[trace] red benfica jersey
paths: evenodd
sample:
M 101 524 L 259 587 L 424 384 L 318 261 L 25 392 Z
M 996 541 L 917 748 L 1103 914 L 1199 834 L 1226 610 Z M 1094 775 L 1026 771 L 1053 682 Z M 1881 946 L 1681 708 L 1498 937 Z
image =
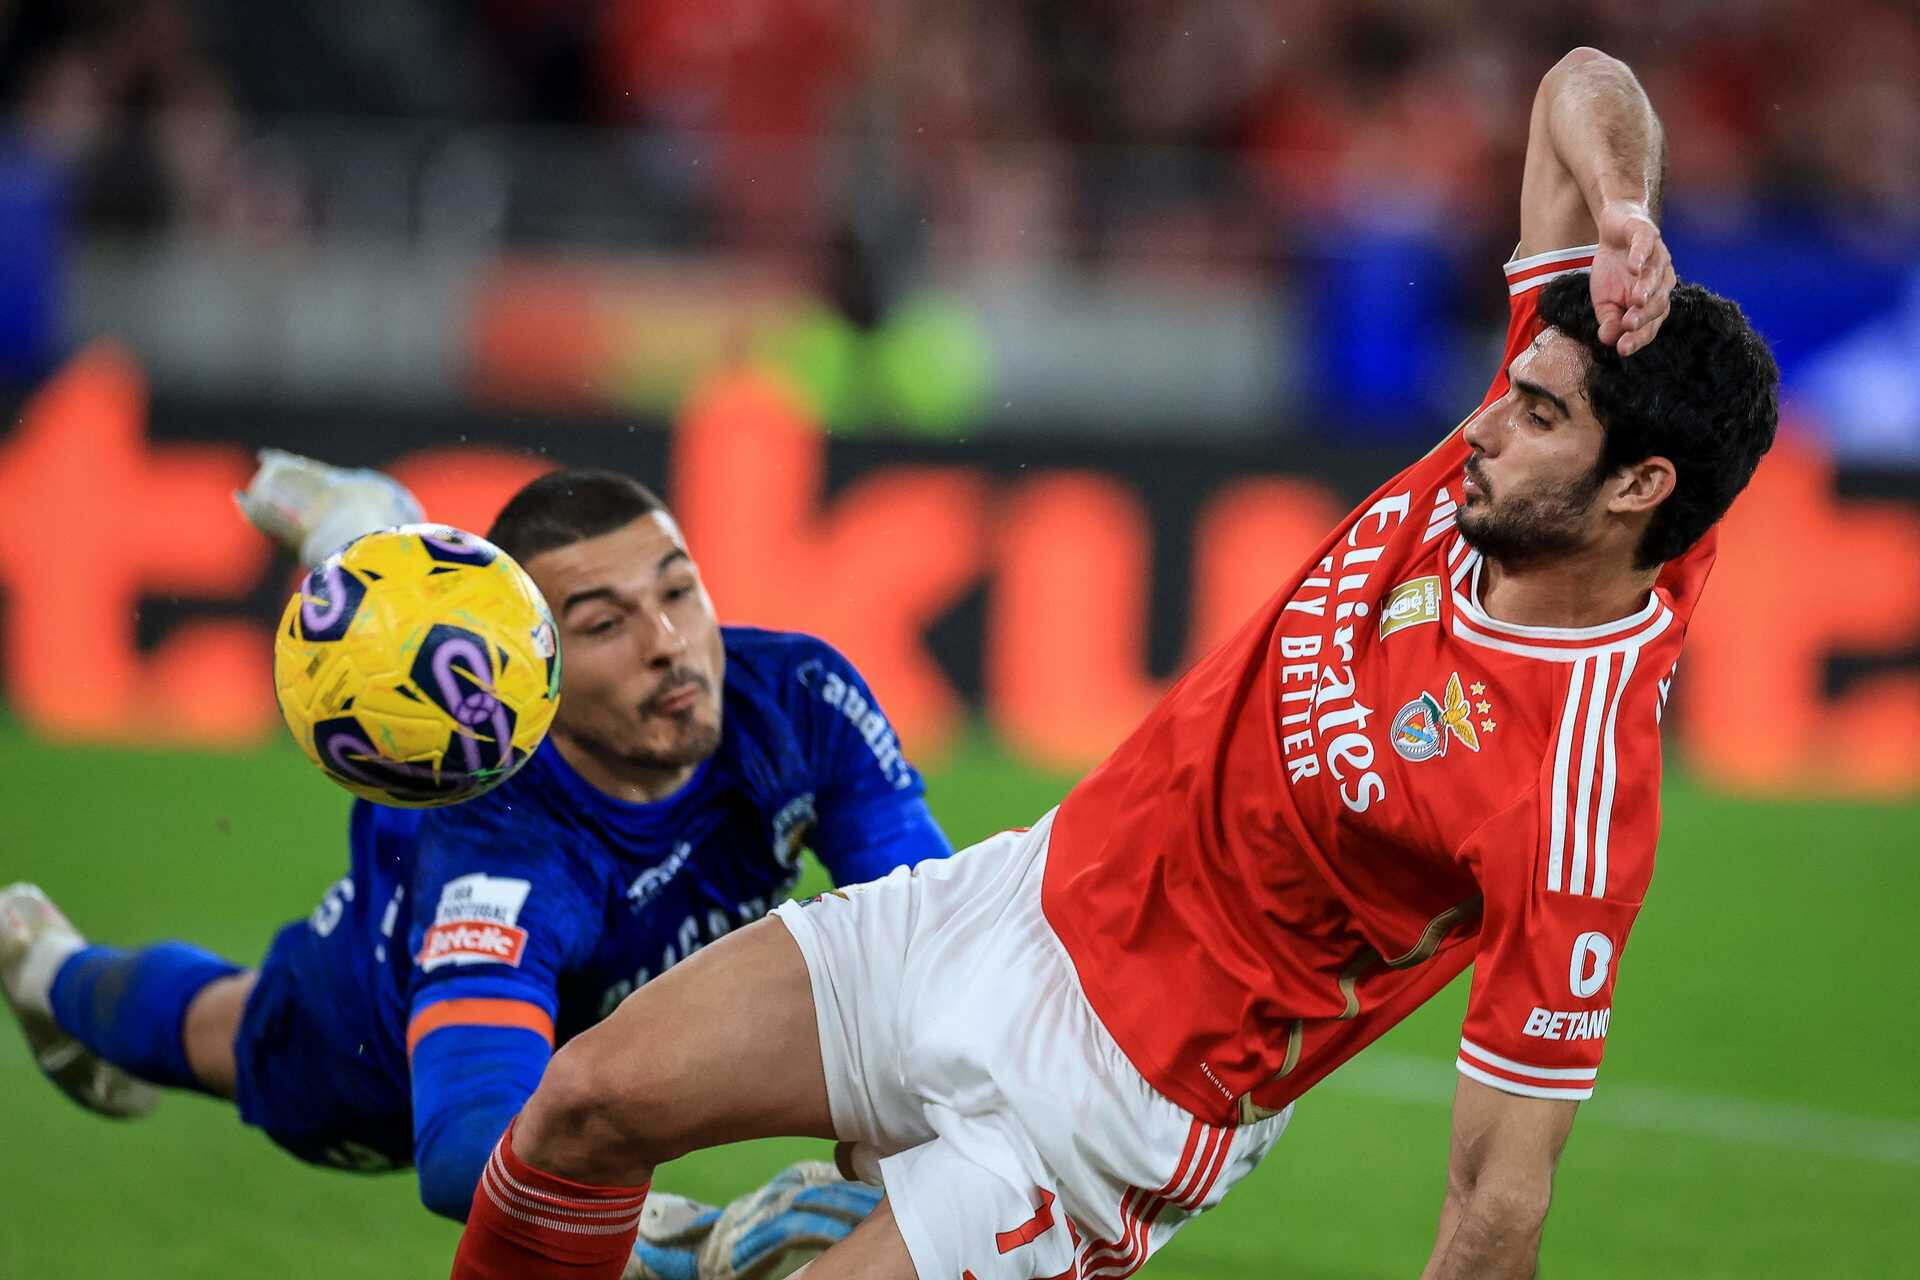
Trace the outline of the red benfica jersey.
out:
M 1064 800 L 1052 829 L 1042 902 L 1097 1014 L 1134 1064 L 1160 1092 L 1209 1122 L 1250 1122 L 1285 1106 L 1472 965 L 1476 968 L 1457 1064 L 1465 1075 L 1506 1092 L 1558 1100 L 1589 1097 L 1603 1053 L 1620 955 L 1650 880 L 1659 821 L 1660 717 L 1689 616 L 1714 556 L 1712 535 L 1664 568 L 1644 608 L 1611 624 L 1575 629 L 1518 626 L 1491 618 L 1478 604 L 1482 564 L 1453 526 L 1468 448 L 1460 431 L 1382 487 L 1328 537 L 1310 561 L 1238 632 L 1179 681 L 1141 726 Z M 1592 247 L 1537 256 L 1507 265 L 1511 312 L 1505 360 L 1479 413 L 1507 392 L 1506 366 L 1539 334 L 1538 291 L 1552 277 L 1591 265 Z

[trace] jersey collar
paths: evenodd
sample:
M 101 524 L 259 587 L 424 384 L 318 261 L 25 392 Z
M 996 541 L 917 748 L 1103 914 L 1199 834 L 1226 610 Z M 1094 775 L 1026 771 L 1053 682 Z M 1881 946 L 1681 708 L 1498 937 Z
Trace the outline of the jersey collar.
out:
M 1573 662 L 1592 656 L 1638 648 L 1666 630 L 1673 621 L 1673 613 L 1658 590 L 1650 591 L 1648 601 L 1639 611 L 1620 619 L 1590 627 L 1566 628 L 1528 626 L 1501 621 L 1488 615 L 1479 603 L 1482 558 L 1457 532 L 1448 550 L 1453 632 L 1458 638 L 1484 648 L 1547 661 Z

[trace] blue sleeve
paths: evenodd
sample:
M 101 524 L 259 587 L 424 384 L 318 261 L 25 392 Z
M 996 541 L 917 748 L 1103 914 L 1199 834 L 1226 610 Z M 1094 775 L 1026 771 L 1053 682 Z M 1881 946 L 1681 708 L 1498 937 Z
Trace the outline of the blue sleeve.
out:
M 533 1093 L 552 1051 L 559 979 L 598 938 L 600 913 L 590 878 L 568 852 L 567 834 L 529 805 L 513 806 L 487 798 L 429 814 L 422 827 L 409 895 L 414 904 L 408 941 L 415 963 L 407 997 L 416 1161 L 421 1199 L 435 1213 L 464 1219 L 485 1160 L 507 1124 Z
M 922 776 L 904 757 L 896 734 L 864 680 L 842 655 L 822 644 L 818 666 L 810 663 L 806 684 L 812 698 L 806 712 L 808 745 L 818 768 L 817 821 L 808 843 L 839 885 L 876 879 L 897 867 L 952 854 L 951 846 L 928 810 Z
M 504 1130 L 536 1089 L 552 1051 L 543 1037 L 522 1028 L 455 1025 L 440 1028 L 421 1038 L 411 1057 L 415 1163 L 421 1201 L 433 1213 L 464 1221 L 485 1163 Z
M 433 1003 L 464 998 L 521 1000 L 539 1006 L 550 1020 L 558 1015 L 558 978 L 596 945 L 603 912 L 585 861 L 569 854 L 570 837 L 531 806 L 494 804 L 489 797 L 432 813 L 422 828 L 409 896 L 414 904 L 408 942 L 415 964 L 408 996 L 411 1021 Z

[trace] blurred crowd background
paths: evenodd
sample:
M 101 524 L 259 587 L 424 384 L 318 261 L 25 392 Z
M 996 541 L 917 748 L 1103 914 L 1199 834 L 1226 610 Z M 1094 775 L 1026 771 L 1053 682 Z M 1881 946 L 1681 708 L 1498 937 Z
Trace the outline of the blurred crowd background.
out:
M 470 226 L 509 241 L 829 245 L 852 225 L 887 214 L 932 226 L 922 251 L 957 258 L 1150 256 L 1215 267 L 1279 253 L 1323 222 L 1442 222 L 1465 239 L 1504 239 L 1528 102 L 1541 71 L 1572 44 L 1594 43 L 1632 61 L 1670 125 L 1674 185 L 1690 211 L 1722 225 L 1768 221 L 1867 239 L 1920 233 L 1920 23 L 1899 0 L 1685 0 L 1657 7 L 1607 0 L 1521 7 L 1489 0 L 990 0 L 966 5 L 890 0 L 395 0 L 347 6 L 304 0 L 264 7 L 227 0 L 14 0 L 4 12 L 3 82 L 22 139 L 71 177 L 75 214 L 86 227 L 198 230 L 283 245 L 352 230 L 398 230 L 333 186 L 332 157 L 315 154 L 317 117 L 404 141 L 421 165 L 456 147 L 490 151 L 503 179 L 530 162 L 516 128 L 592 133 L 640 177 L 652 151 L 712 155 L 710 172 L 635 190 L 613 182 L 466 211 Z
M 1321 476 L 1342 496 L 1457 418 L 1485 386 L 1505 314 L 1496 270 L 1513 245 L 1529 104 L 1541 74 L 1571 46 L 1594 44 L 1631 62 L 1666 122 L 1671 156 L 1665 227 L 1680 271 L 1740 300 L 1775 347 L 1786 379 L 1786 435 L 1811 476 L 1777 510 L 1833 535 L 1804 540 L 1810 562 L 1865 563 L 1868 623 L 1803 646 L 1794 713 L 1837 734 L 1823 702 L 1853 694 L 1920 713 L 1920 570 L 1908 556 L 1920 511 L 1920 15 L 1908 0 L 1578 0 L 1525 7 L 1488 0 L 665 0 L 7 0 L 0 4 L 0 394 L 22 403 L 92 343 L 109 338 L 137 365 L 156 439 L 298 446 L 365 463 L 456 441 L 618 464 L 625 441 L 657 461 L 692 398 L 729 369 L 771 374 L 825 435 L 827 487 L 892 460 L 992 466 L 1131 467 L 1154 547 L 1145 669 L 1164 677 L 1186 654 L 1185 554 L 1203 498 L 1172 463 L 1192 460 L 1211 480 L 1255 470 Z M 958 689 L 992 684 L 993 658 L 946 661 Z M 1884 776 L 1920 779 L 1920 749 L 1900 746 Z M 1777 672 L 1750 691 L 1777 697 Z
M 1825 434 L 1851 453 L 1920 458 L 1920 393 L 1900 367 L 1920 332 L 1920 19 L 1904 0 L 1684 0 L 1657 6 L 1605 0 L 1522 7 L 1487 0 L 978 0 L 531 0 L 238 3 L 234 0 L 14 0 L 0 9 L 0 74 L 11 137 L 6 220 L 15 371 L 117 318 L 170 376 L 409 397 L 476 385 L 537 402 L 542 380 L 507 353 L 423 330 L 470 327 L 477 260 L 661 254 L 757 275 L 755 296 L 798 290 L 827 310 L 784 319 L 775 337 L 830 417 L 847 427 L 893 418 L 936 429 L 1050 417 L 1228 431 L 1422 430 L 1482 374 L 1479 340 L 1500 314 L 1487 274 L 1510 247 L 1528 104 L 1540 74 L 1569 46 L 1594 43 L 1632 62 L 1664 116 L 1671 141 L 1671 230 L 1682 268 L 1748 300 Z M 276 354 L 347 368 L 344 387 L 274 368 L 257 335 L 222 354 L 166 329 L 207 329 L 210 346 L 268 306 L 196 294 L 203 318 L 125 302 L 168 266 L 231 281 L 234 267 L 278 265 L 287 298 L 332 305 L 293 270 L 288 254 L 340 291 L 366 270 L 386 286 L 394 251 L 468 263 L 422 265 L 409 314 Z M 885 330 L 935 371 L 936 388 L 875 406 L 838 368 L 862 336 Z M 372 352 L 400 343 L 439 362 L 382 379 Z M 664 327 L 699 285 L 653 279 Z M 1114 397 L 1101 365 L 1133 371 L 1152 394 Z M 87 244 L 117 241 L 110 272 L 87 271 Z M 670 376 L 608 397 L 677 390 Z

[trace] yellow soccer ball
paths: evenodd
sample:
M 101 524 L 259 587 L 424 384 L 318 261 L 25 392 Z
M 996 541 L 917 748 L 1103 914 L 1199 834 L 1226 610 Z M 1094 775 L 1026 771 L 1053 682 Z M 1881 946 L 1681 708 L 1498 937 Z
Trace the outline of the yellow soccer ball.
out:
M 532 755 L 551 724 L 558 703 L 560 664 L 556 633 L 547 605 L 531 579 L 508 555 L 484 539 L 445 525 L 416 524 L 370 533 L 352 542 L 315 568 L 288 603 L 276 635 L 274 684 L 282 717 L 299 746 L 330 778 L 365 799 L 402 807 L 435 807 L 475 797 L 504 781 Z

